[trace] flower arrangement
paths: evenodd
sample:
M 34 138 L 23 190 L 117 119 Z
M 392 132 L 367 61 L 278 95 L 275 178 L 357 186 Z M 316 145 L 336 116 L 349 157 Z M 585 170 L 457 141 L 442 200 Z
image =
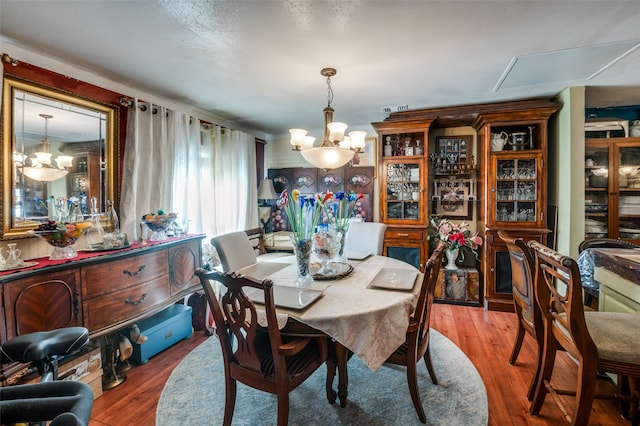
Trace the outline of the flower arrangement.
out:
M 364 197 L 362 193 L 357 194 L 351 190 L 346 194 L 341 191 L 334 194 L 330 191 L 328 191 L 325 197 L 326 202 L 322 205 L 328 224 L 332 225 L 337 232 L 345 232 L 349 222 L 349 219 L 355 214 L 357 202 Z M 331 199 L 336 202 L 330 203 Z
M 294 238 L 298 241 L 311 240 L 320 218 L 320 213 L 327 196 L 322 197 L 320 193 L 312 197 L 301 195 L 299 190 L 294 189 L 290 197 L 285 188 L 276 204 L 286 212 Z
M 474 254 L 477 260 L 478 256 L 477 250 L 483 243 L 482 238 L 476 233 L 472 235 L 467 223 L 464 221 L 458 225 L 446 218 L 442 218 L 436 216 L 431 218 L 430 223 L 431 227 L 434 228 L 437 233 L 431 236 L 437 241 L 441 241 L 446 244 L 448 250 L 459 249 L 463 247 L 468 247 Z M 462 260 L 464 258 L 464 251 L 461 251 Z

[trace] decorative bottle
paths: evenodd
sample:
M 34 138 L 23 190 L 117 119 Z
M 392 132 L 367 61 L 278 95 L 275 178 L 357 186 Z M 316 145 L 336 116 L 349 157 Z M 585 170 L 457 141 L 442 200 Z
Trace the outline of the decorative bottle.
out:
M 114 201 L 108 201 L 107 216 L 107 220 L 110 227 L 111 232 L 115 234 L 120 234 L 119 221 L 118 216 L 114 206 Z

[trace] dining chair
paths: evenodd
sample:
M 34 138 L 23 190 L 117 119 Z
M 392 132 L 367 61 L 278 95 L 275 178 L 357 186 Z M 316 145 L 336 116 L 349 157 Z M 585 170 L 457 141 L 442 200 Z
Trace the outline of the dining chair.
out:
M 245 231 L 238 231 L 216 236 L 211 239 L 211 243 L 216 250 L 218 254 L 223 272 L 235 271 L 251 265 L 257 263 L 257 258 L 252 245 Z
M 231 425 L 235 406 L 237 382 L 262 391 L 277 395 L 277 425 L 287 426 L 289 413 L 289 393 L 301 384 L 327 360 L 328 348 L 326 336 L 322 335 L 308 336 L 281 336 L 277 321 L 273 296 L 272 281 L 268 279 L 261 281 L 251 277 L 230 273 L 223 273 L 199 269 L 195 272 L 199 278 L 217 325 L 216 332 L 219 339 L 223 355 L 226 393 L 223 426 Z M 246 294 L 256 290 L 263 293 L 267 332 L 262 332 L 258 320 L 258 314 L 253 301 Z M 218 298 L 212 284 L 214 280 L 226 288 L 226 293 Z
M 607 238 L 589 238 L 584 240 L 579 244 L 578 251 L 581 256 L 585 250 L 593 248 L 616 248 L 629 249 L 640 248 L 640 245 L 635 244 L 624 240 Z M 587 273 L 590 274 L 590 285 L 587 285 L 587 283 L 583 282 L 584 299 L 584 306 L 591 306 L 595 299 L 597 305 L 597 300 L 599 297 L 599 284 L 593 280 L 593 270 L 586 271 L 588 272 L 583 271 L 583 274 Z M 594 267 L 591 263 L 589 270 Z M 581 258 L 578 259 L 580 262 Z
M 512 272 L 512 291 L 514 306 L 518 322 L 518 328 L 515 342 L 509 360 L 509 364 L 515 365 L 526 333 L 533 337 L 537 344 L 537 354 L 536 369 L 527 394 L 527 399 L 531 402 L 539 372 L 540 360 L 542 353 L 544 329 L 541 312 L 535 300 L 534 287 L 534 280 L 535 262 L 532 251 L 521 238 L 513 238 L 504 231 L 498 230 L 498 237 L 506 243 L 509 252 Z
M 640 315 L 627 313 L 586 311 L 582 301 L 582 287 L 579 269 L 575 260 L 559 253 L 534 240 L 527 244 L 533 250 L 536 264 L 535 275 L 535 293 L 537 302 L 543 315 L 544 333 L 544 346 L 540 374 L 537 381 L 531 408 L 531 414 L 538 415 L 548 392 L 559 407 L 563 415 L 572 425 L 588 425 L 594 398 L 607 397 L 630 401 L 633 424 L 637 426 L 640 395 Z M 576 391 L 557 389 L 551 381 L 556 354 L 560 345 L 579 364 Z M 619 375 L 618 391 L 611 395 L 596 395 L 597 374 L 601 371 Z M 574 407 L 567 407 L 558 395 L 575 395 Z M 621 383 L 629 383 L 629 392 L 623 392 Z
M 367 252 L 376 255 L 382 255 L 384 236 L 386 229 L 386 224 L 375 222 L 352 222 L 349 226 L 345 239 L 345 253 L 352 252 Z
M 416 308 L 410 317 L 405 342 L 399 347 L 394 352 L 385 362 L 406 367 L 407 380 L 412 401 L 420 421 L 426 424 L 426 416 L 421 401 L 418 389 L 417 364 L 423 358 L 433 384 L 437 386 L 438 382 L 430 355 L 429 344 L 430 317 L 439 270 L 442 262 L 442 256 L 446 247 L 445 243 L 440 243 L 427 261 Z

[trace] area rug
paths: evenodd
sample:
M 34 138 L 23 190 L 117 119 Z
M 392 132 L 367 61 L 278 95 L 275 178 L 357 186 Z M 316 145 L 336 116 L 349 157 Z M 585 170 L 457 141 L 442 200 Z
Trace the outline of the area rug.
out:
M 421 425 L 411 401 L 404 368 L 384 365 L 374 373 L 354 356 L 348 363 L 349 380 L 347 406 L 343 408 L 326 400 L 325 385 L 326 368 L 321 367 L 304 383 L 290 393 L 290 406 L 289 425 Z M 484 383 L 472 363 L 458 347 L 435 330 L 431 330 L 431 342 L 432 358 L 439 384 L 433 386 L 423 361 L 419 365 L 418 372 L 419 388 L 428 425 L 486 425 L 488 421 L 488 403 Z M 223 419 L 225 391 L 221 349 L 216 336 L 212 336 L 188 354 L 172 373 L 163 390 L 157 407 L 156 422 L 157 426 L 208 425 L 221 425 Z M 277 404 L 275 396 L 247 387 L 239 382 L 232 425 L 275 425 L 277 417 Z M 334 389 L 338 386 L 335 378 Z

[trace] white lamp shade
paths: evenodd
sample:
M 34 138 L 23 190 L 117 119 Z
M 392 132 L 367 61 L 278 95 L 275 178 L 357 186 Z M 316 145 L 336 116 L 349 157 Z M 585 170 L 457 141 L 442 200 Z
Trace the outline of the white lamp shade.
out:
M 291 139 L 290 142 L 294 147 L 298 149 L 303 146 L 305 139 L 306 134 L 307 136 L 307 130 L 301 129 L 290 129 L 289 131 L 291 135 Z
M 341 142 L 345 137 L 344 133 L 348 126 L 347 124 L 339 122 L 332 122 L 327 125 L 327 127 L 330 133 L 328 139 L 334 142 Z
M 59 168 L 71 168 L 73 165 L 72 161 L 74 157 L 72 156 L 68 156 L 64 155 L 62 156 L 58 156 L 55 160 Z
M 341 167 L 353 159 L 355 152 L 350 150 L 344 149 L 337 147 L 316 147 L 301 151 L 301 154 L 305 160 L 315 167 L 327 170 L 335 169 Z
M 312 136 L 305 136 L 304 140 L 304 144 L 302 148 L 303 149 L 313 148 L 316 138 Z
M 51 164 L 51 160 L 52 154 L 47 152 L 35 152 L 35 155 L 37 159 L 40 164 Z
M 351 141 L 351 145 L 350 145 L 352 149 L 359 150 L 363 149 L 365 146 L 365 139 L 367 132 L 365 131 L 353 131 L 349 133 L 349 137 Z
M 47 182 L 55 181 L 67 175 L 68 171 L 63 169 L 59 169 L 50 167 L 24 167 L 20 169 L 25 176 L 33 180 Z
M 258 191 L 258 199 L 267 200 L 271 200 L 277 198 L 275 190 L 273 183 L 271 179 L 265 178 L 260 184 Z
M 343 141 L 339 142 L 339 147 L 343 149 L 350 149 L 351 147 L 351 140 L 349 136 L 345 136 Z

